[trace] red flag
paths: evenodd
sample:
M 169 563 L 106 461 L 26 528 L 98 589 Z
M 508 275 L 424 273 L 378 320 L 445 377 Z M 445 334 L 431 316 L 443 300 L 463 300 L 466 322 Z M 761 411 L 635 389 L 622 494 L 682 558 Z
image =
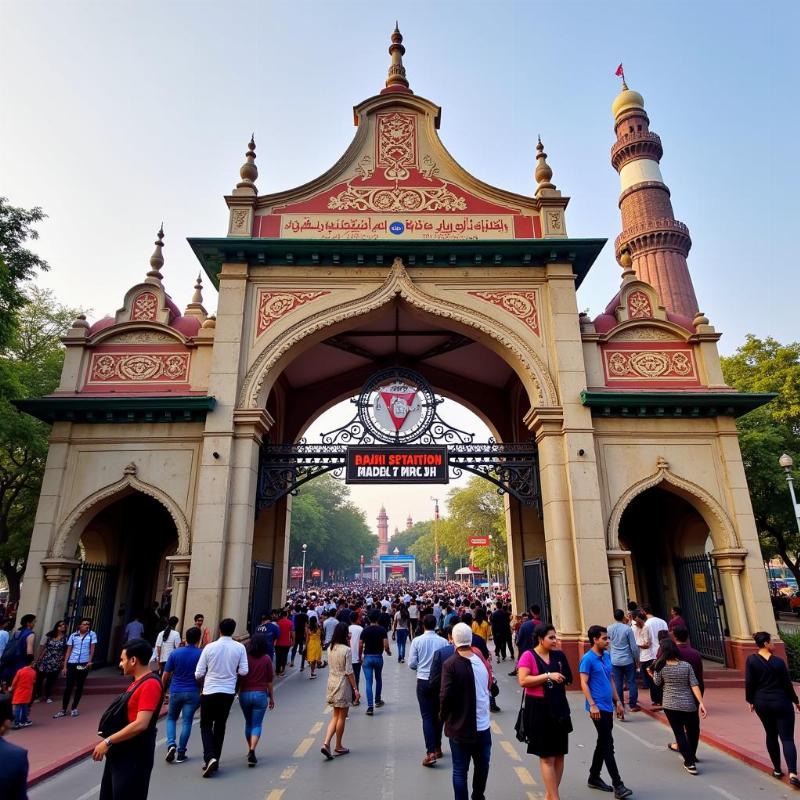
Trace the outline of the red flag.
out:
M 624 78 L 624 72 L 623 65 L 624 64 L 620 63 L 616 70 L 615 74 L 616 76 Z

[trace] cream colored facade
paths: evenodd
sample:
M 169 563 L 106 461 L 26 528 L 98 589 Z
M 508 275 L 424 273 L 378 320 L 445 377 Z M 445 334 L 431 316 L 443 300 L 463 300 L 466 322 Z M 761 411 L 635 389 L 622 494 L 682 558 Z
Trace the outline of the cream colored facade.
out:
M 79 559 L 117 566 L 112 603 L 113 631 L 170 585 L 172 610 L 186 626 L 199 611 L 211 626 L 224 616 L 247 619 L 253 561 L 272 565 L 272 605 L 278 605 L 288 584 L 289 497 L 256 514 L 260 444 L 297 441 L 320 412 L 357 393 L 366 378 L 390 357 L 414 364 L 440 393 L 473 409 L 501 441 L 537 441 L 541 487 L 541 514 L 507 495 L 510 575 L 517 609 L 526 604 L 525 563 L 546 558 L 552 618 L 568 649 L 578 652 L 588 625 L 610 620 L 612 610 L 632 597 L 664 607 L 681 600 L 671 558 L 709 553 L 719 572 L 726 616 L 728 664 L 738 667 L 754 630 L 775 628 L 733 418 L 748 404 L 723 384 L 713 327 L 700 315 L 688 326 L 670 319 L 653 288 L 637 279 L 626 258 L 618 301 L 600 325 L 579 316 L 576 289 L 604 241 L 568 238 L 566 230 L 566 199 L 556 188 L 540 145 L 534 197 L 518 196 L 481 183 L 456 164 L 438 139 L 439 107 L 392 85 L 355 108 L 357 136 L 340 161 L 318 180 L 279 195 L 258 195 L 253 142 L 229 203 L 228 236 L 191 242 L 205 270 L 220 292 L 216 317 L 208 317 L 200 292 L 181 315 L 163 289 L 161 236 L 146 280 L 130 289 L 117 316 L 92 325 L 79 318 L 66 338 L 67 356 L 60 389 L 28 410 L 55 421 L 20 609 L 37 613 L 45 629 L 64 612 Z M 653 529 L 642 523 L 653 500 Z

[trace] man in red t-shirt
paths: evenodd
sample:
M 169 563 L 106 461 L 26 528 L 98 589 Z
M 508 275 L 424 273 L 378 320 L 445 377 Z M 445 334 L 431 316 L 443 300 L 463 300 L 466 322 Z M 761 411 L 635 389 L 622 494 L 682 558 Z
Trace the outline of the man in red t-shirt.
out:
M 119 664 L 125 674 L 134 678 L 128 691 L 127 714 L 128 724 L 110 735 L 97 745 L 93 753 L 93 760 L 100 761 L 107 757 L 101 785 L 99 800 L 141 800 L 147 797 L 154 758 L 156 735 L 156 722 L 163 698 L 161 683 L 156 674 L 151 671 L 149 665 L 153 649 L 145 639 L 132 639 L 124 645 Z
M 280 633 L 275 642 L 276 662 L 276 675 L 282 675 L 285 670 L 288 654 L 294 640 L 294 628 L 293 624 L 289 618 L 285 609 L 282 609 L 279 613 L 279 617 L 277 623 Z

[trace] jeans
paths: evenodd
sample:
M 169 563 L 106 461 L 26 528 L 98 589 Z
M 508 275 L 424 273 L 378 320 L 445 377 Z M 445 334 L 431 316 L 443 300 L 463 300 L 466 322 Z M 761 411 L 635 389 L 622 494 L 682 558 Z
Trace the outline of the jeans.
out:
M 396 628 L 396 636 L 398 660 L 405 660 L 406 644 L 408 637 L 408 628 Z
M 613 666 L 613 676 L 619 699 L 624 705 L 623 680 L 627 683 L 629 695 L 629 706 L 632 708 L 638 706 L 638 687 L 636 679 L 636 665 L 632 661 L 629 665 Z
M 615 761 L 613 735 L 613 712 L 600 710 L 600 720 L 592 720 L 597 732 L 597 739 L 589 774 L 590 779 L 598 779 L 604 762 L 615 787 L 621 784 L 622 780 Z
M 756 713 L 761 721 L 766 733 L 766 747 L 771 760 L 776 771 L 780 771 L 781 764 L 779 744 L 779 738 L 783 748 L 784 757 L 789 773 L 797 773 L 797 751 L 794 741 L 795 710 L 788 702 L 784 704 L 759 704 L 755 706 Z
M 365 679 L 367 700 L 367 704 L 370 708 L 374 706 L 373 697 L 373 687 L 372 683 L 374 675 L 375 681 L 375 700 L 380 700 L 382 691 L 382 679 L 383 659 L 383 655 L 365 655 L 363 661 L 363 670 Z
M 485 789 L 488 777 L 491 752 L 491 732 L 489 728 L 483 731 L 478 731 L 476 741 L 469 743 L 463 743 L 450 739 L 453 768 L 452 779 L 455 800 L 469 800 L 468 785 L 467 781 L 470 762 L 471 758 L 474 766 L 471 800 L 485 800 Z
M 191 731 L 194 715 L 200 703 L 200 690 L 174 691 L 170 694 L 166 725 L 167 747 L 176 746 L 179 754 L 185 754 Z M 179 740 L 176 742 L 177 719 L 181 717 L 181 732 Z
M 62 709 L 66 713 L 74 688 L 74 697 L 72 700 L 72 710 L 76 709 L 81 699 L 85 682 L 90 671 L 83 665 L 78 664 L 67 664 L 66 684 L 62 701 Z M 83 669 L 79 669 L 79 666 L 83 666 Z
M 275 671 L 277 675 L 281 675 L 285 670 L 290 647 L 291 646 L 279 645 L 275 645 L 276 656 Z
M 245 719 L 245 738 L 249 740 L 251 736 L 256 736 L 260 737 L 262 733 L 262 723 L 268 707 L 268 699 L 266 691 L 247 691 L 239 693 L 239 703 Z
M 690 712 L 670 709 L 663 709 L 675 736 L 677 745 L 686 766 L 695 764 L 696 758 L 696 752 L 699 741 L 700 725 L 699 712 L 695 710 Z
M 646 686 L 648 687 L 651 701 L 652 704 L 661 705 L 663 698 L 663 686 L 657 686 L 646 670 L 652 667 L 656 660 L 641 661 L 641 672 Z
M 426 748 L 428 754 L 441 750 L 442 724 L 439 718 L 439 697 L 431 694 L 429 681 L 425 679 L 416 679 L 416 692 L 422 720 L 423 732 Z
M 355 662 L 352 664 L 355 683 L 357 689 L 359 688 L 359 684 L 362 666 L 361 662 Z
M 21 725 L 28 721 L 30 704 L 26 703 L 13 704 L 14 720 L 14 725 Z
M 215 693 L 201 696 L 200 704 L 201 716 L 200 726 L 204 753 L 204 759 L 206 763 L 212 758 L 220 759 L 224 739 L 227 719 L 234 699 L 234 695 L 225 693 Z

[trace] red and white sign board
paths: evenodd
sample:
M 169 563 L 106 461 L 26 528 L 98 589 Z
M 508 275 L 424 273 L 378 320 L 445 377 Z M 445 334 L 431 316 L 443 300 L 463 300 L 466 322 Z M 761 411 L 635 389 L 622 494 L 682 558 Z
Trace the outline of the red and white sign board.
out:
M 488 536 L 470 536 L 468 539 L 468 543 L 470 547 L 489 546 L 490 540 Z
M 292 566 L 290 569 L 290 578 L 295 579 L 302 579 L 303 575 L 303 570 L 302 566 Z
M 314 578 L 320 578 L 322 574 L 320 569 L 319 568 L 315 568 L 311 570 L 311 577 Z
M 390 568 L 390 573 L 393 574 L 404 574 L 405 572 L 405 568 L 401 566 L 394 566 Z

